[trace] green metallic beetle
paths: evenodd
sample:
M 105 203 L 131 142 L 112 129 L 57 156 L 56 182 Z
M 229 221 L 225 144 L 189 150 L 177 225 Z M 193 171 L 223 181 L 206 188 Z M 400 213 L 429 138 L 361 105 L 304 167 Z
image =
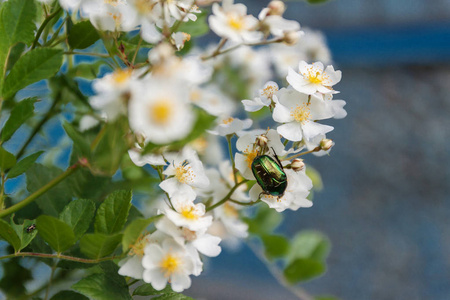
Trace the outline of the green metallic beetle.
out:
M 282 165 L 275 153 L 276 161 L 271 157 L 267 155 L 260 155 L 255 158 L 252 163 L 251 168 L 254 175 L 258 183 L 264 191 L 263 193 L 278 197 L 278 198 L 282 197 L 286 189 L 287 185 L 287 177 Z

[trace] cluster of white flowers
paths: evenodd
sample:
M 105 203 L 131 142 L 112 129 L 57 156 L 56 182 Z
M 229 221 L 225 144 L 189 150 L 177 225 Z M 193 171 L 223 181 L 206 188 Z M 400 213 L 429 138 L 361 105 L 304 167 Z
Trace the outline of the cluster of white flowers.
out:
M 149 0 L 59 0 L 61 6 L 68 11 L 79 12 L 83 16 L 89 18 L 91 22 L 98 30 L 109 31 L 122 31 L 127 32 L 140 28 L 141 37 L 146 41 L 150 43 L 157 43 L 161 41 L 169 30 L 177 21 L 184 22 L 191 20 L 195 21 L 197 18 L 196 14 L 201 12 L 195 4 L 195 0 L 173 0 L 169 1 Z M 189 37 L 180 32 L 174 32 L 170 35 L 177 44 L 183 44 Z
M 128 152 L 131 159 L 137 166 L 151 165 L 157 171 L 161 181 L 159 185 L 164 196 L 164 205 L 159 210 L 154 232 L 144 236 L 131 246 L 128 257 L 120 262 L 119 274 L 143 280 L 161 291 L 169 282 L 173 290 L 179 292 L 191 286 L 190 275 L 198 276 L 203 270 L 202 255 L 212 257 L 219 255 L 221 242 L 232 247 L 248 236 L 248 226 L 242 219 L 242 207 L 262 201 L 278 212 L 313 206 L 308 198 L 313 183 L 306 174 L 304 162 L 296 157 L 308 153 L 325 154 L 334 144 L 324 136 L 334 128 L 317 122 L 331 118 L 342 118 L 346 116 L 345 101 L 332 99 L 338 92 L 332 87 L 341 80 L 341 73 L 330 65 L 325 68 L 321 62 L 308 63 L 311 58 L 318 57 L 328 62 L 329 56 L 322 38 L 316 33 L 305 33 L 313 37 L 310 48 L 294 46 L 288 50 L 303 34 L 298 23 L 282 18 L 285 7 L 282 1 L 272 1 L 256 18 L 247 14 L 247 6 L 228 0 L 213 4 L 209 23 L 212 30 L 223 39 L 211 54 L 201 57 L 200 52 L 183 57 L 176 56 L 175 52 L 184 43 L 183 36 L 174 35 L 172 40 L 161 41 L 165 29 L 169 28 L 177 21 L 195 20 L 198 9 L 194 0 L 159 1 L 155 0 L 82 0 L 74 1 L 60 0 L 63 7 L 89 17 L 92 23 L 101 30 L 128 31 L 139 27 L 144 40 L 158 44 L 148 54 L 149 67 L 117 70 L 93 82 L 94 95 L 89 102 L 99 115 L 94 118 L 85 116 L 80 122 L 82 129 L 87 129 L 100 120 L 111 122 L 126 117 L 135 143 Z M 243 108 L 250 113 L 264 109 L 271 112 L 272 119 L 279 125 L 275 128 L 254 129 L 252 119 L 235 118 L 236 101 L 231 100 L 222 84 L 224 79 L 214 73 L 230 62 L 232 67 L 245 67 L 251 88 L 257 90 L 255 98 L 242 100 Z M 253 165 L 255 158 L 264 155 L 273 156 L 286 177 L 286 187 L 278 196 L 268 193 L 267 188 L 254 183 L 250 190 L 248 184 L 256 181 Z M 216 125 L 174 153 L 168 146 L 173 142 L 183 141 L 193 130 L 200 111 L 216 117 Z M 231 152 L 231 140 L 236 136 L 236 153 L 227 161 L 221 154 L 220 138 L 225 136 Z M 270 80 L 272 63 L 288 87 L 280 88 L 278 83 Z M 265 42 L 278 44 L 265 49 L 254 50 L 247 46 Z M 226 55 L 220 55 L 220 48 L 226 45 L 230 48 Z M 282 53 L 296 53 L 284 61 Z M 159 150 L 143 152 L 150 145 Z

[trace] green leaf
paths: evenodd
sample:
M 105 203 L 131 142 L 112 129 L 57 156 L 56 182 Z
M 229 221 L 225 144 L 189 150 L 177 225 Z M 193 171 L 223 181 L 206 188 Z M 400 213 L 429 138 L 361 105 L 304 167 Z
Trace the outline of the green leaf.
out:
M 289 242 L 286 237 L 279 235 L 263 235 L 261 238 L 265 248 L 265 252 L 267 256 L 271 259 L 280 257 L 285 256 L 289 249 Z
M 334 296 L 324 295 L 322 296 L 318 296 L 314 297 L 314 300 L 338 300 L 340 299 Z
M 300 282 L 308 280 L 318 276 L 324 273 L 326 269 L 325 264 L 319 261 L 312 259 L 306 259 L 300 258 L 295 260 L 287 266 L 284 271 L 284 275 L 288 282 L 292 284 L 296 284 Z
M 60 220 L 50 216 L 40 215 L 36 221 L 36 225 L 40 235 L 51 247 L 59 253 L 63 252 L 71 247 L 76 241 L 74 234 L 72 230 L 69 225 Z
M 18 250 L 21 250 L 30 244 L 30 243 L 35 237 L 37 233 L 37 230 L 32 230 L 28 232 L 26 229 L 35 224 L 35 220 L 24 220 L 24 223 L 20 225 L 14 223 L 13 218 L 11 218 L 11 225 L 18 237 L 21 242 L 20 249 Z
M 4 149 L 0 145 L 0 168 L 3 172 L 4 171 L 13 167 L 16 163 L 16 159 L 14 155 Z
M 35 21 L 36 13 L 36 7 L 33 1 L 25 0 L 8 0 L 3 6 L 1 12 L 1 21 L 6 35 L 0 38 L 7 38 L 9 45 L 13 45 L 18 42 L 23 42 L 29 46 L 34 39 L 34 32 L 36 29 Z
M 321 191 L 323 188 L 323 182 L 320 173 L 314 168 L 309 165 L 308 164 L 308 168 L 306 168 L 306 174 L 311 180 L 313 184 L 313 189 L 316 191 Z
M 99 207 L 96 215 L 95 224 L 95 232 L 100 233 L 111 234 L 116 233 L 121 231 L 126 221 L 131 205 L 132 194 L 131 191 L 119 190 L 121 191 L 116 191 L 110 194 L 103 203 Z
M 42 210 L 44 214 L 51 215 L 57 217 L 64 208 L 71 200 L 75 194 L 70 184 L 70 177 L 57 185 L 36 199 L 36 202 Z M 27 190 L 31 193 L 36 191 L 62 173 L 60 169 L 53 167 L 47 167 L 35 162 L 26 172 L 27 182 Z
M 78 199 L 69 203 L 64 209 L 58 218 L 70 226 L 74 233 L 76 239 L 77 239 L 86 232 L 94 216 L 96 207 L 93 201 L 86 199 Z
M 18 43 L 12 47 L 10 51 L 7 64 L 6 69 L 7 72 L 12 68 L 17 61 L 22 55 L 26 48 L 26 45 L 23 43 Z
M 63 55 L 63 51 L 57 49 L 39 48 L 30 51 L 21 57 L 16 63 L 9 74 L 5 79 L 2 92 L 4 98 L 9 98 L 15 95 L 16 92 L 25 87 L 40 80 L 49 78 L 55 74 L 60 68 L 62 64 Z
M 82 237 L 80 241 L 80 246 L 81 252 L 88 256 L 90 258 L 94 259 L 98 259 L 109 255 L 114 252 L 114 251 L 120 243 L 122 239 L 122 234 L 108 235 L 103 234 L 99 233 L 93 234 L 87 234 Z
M 21 261 L 18 259 L 12 259 L 2 263 L 3 275 L 0 281 L 0 288 L 2 292 L 6 297 L 5 299 L 21 299 L 25 294 L 27 290 L 25 286 L 26 282 L 33 279 L 32 274 L 30 270 L 25 268 L 20 265 Z
M 170 294 L 174 293 L 169 284 L 164 289 L 159 291 L 154 289 L 152 285 L 150 284 L 142 284 L 133 291 L 133 297 L 134 295 L 143 296 L 148 296 L 165 294 L 170 293 Z
M 34 111 L 34 103 L 36 102 L 36 98 L 28 98 L 21 101 L 12 109 L 11 114 L 3 127 L 2 131 L 1 140 L 5 142 L 10 139 L 16 130 L 26 121 L 33 115 Z
M 28 170 L 31 166 L 39 157 L 44 151 L 39 151 L 28 156 L 21 160 L 15 165 L 11 168 L 7 175 L 8 179 L 13 178 L 18 176 L 22 174 Z
M 189 34 L 193 37 L 201 36 L 207 34 L 209 31 L 209 27 L 207 21 L 208 12 L 206 11 L 201 12 L 203 13 L 197 14 L 197 20 L 195 21 L 190 20 L 187 22 L 182 22 L 177 31 L 184 32 Z
M 287 256 L 287 263 L 291 263 L 293 261 L 298 258 L 307 258 L 316 260 L 321 261 L 325 261 L 330 251 L 330 247 L 331 247 L 329 239 L 323 234 L 319 232 L 313 231 L 303 231 L 296 234 L 292 240 L 290 250 Z
M 71 291 L 60 291 L 51 298 L 49 299 L 52 300 L 88 300 L 90 299 L 78 293 Z
M 97 31 L 93 26 L 89 20 L 85 20 L 73 25 L 73 26 L 69 32 L 68 38 L 68 42 L 71 49 L 84 49 L 94 44 L 100 37 Z
M 136 219 L 127 226 L 124 232 L 122 240 L 122 246 L 123 252 L 127 252 L 131 245 L 135 244 L 135 243 L 140 236 L 147 227 L 149 225 L 153 222 L 160 217 L 156 216 L 146 219 L 144 219 L 140 218 Z
M 283 218 L 281 214 L 272 209 L 265 205 L 260 205 L 257 212 L 256 216 L 252 219 L 244 219 L 249 226 L 249 232 L 255 234 L 259 234 L 259 235 L 272 233 L 278 226 L 282 221 Z
M 63 125 L 64 130 L 65 130 L 68 135 L 72 140 L 74 144 L 80 151 L 82 155 L 89 158 L 90 156 L 90 146 L 89 144 L 83 136 L 69 123 L 65 122 Z
M 0 219 L 0 237 L 5 240 L 10 244 L 12 245 L 16 253 L 17 252 L 21 249 L 21 243 L 20 239 L 13 228 L 12 229 L 11 225 L 4 221 L 5 220 Z
M 127 152 L 128 148 L 127 143 L 124 141 L 128 126 L 128 122 L 125 118 L 121 118 L 113 123 L 109 123 L 102 129 L 104 133 L 98 144 L 95 148 L 92 155 L 92 167 L 94 171 L 100 170 L 101 174 L 113 175 L 117 172 L 123 157 Z
M 185 295 L 178 293 L 174 292 L 172 293 L 164 294 L 160 296 L 151 299 L 154 300 L 194 300 L 194 299 Z
M 82 279 L 71 287 L 72 289 L 92 299 L 99 300 L 109 300 L 113 299 L 128 300 L 132 300 L 132 297 L 130 296 L 129 289 L 124 277 L 118 274 L 118 267 L 112 263 L 107 265 L 106 271 L 102 263 L 102 270 L 100 273 L 96 273 Z
M 76 65 L 72 68 L 68 70 L 67 75 L 71 77 L 79 77 L 92 80 L 97 78 L 97 74 L 99 73 L 100 69 L 101 66 L 105 65 L 105 62 L 101 60 L 97 60 L 89 63 L 80 63 Z

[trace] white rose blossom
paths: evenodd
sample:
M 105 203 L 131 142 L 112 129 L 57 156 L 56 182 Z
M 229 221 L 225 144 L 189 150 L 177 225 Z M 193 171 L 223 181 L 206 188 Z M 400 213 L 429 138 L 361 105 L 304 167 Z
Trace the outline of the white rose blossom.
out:
M 212 216 L 205 216 L 205 205 L 201 203 L 194 204 L 194 199 L 188 195 L 175 194 L 177 195 L 170 199 L 174 209 L 167 207 L 164 209 L 164 213 L 175 225 L 186 228 L 192 231 L 195 231 L 207 228 L 211 225 L 212 221 Z

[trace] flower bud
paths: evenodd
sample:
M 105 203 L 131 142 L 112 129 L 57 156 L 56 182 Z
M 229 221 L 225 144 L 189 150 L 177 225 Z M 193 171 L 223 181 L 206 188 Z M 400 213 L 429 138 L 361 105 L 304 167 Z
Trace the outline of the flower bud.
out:
M 302 35 L 302 31 L 285 31 L 284 34 L 282 42 L 289 46 L 296 45 Z
M 296 172 L 298 172 L 304 169 L 305 165 L 303 161 L 303 159 L 295 158 L 291 163 L 291 168 Z
M 271 1 L 268 5 L 268 7 L 270 11 L 270 15 L 277 15 L 281 16 L 284 12 L 286 8 L 284 3 L 283 2 L 278 0 L 273 0 L 275 1 Z
M 333 146 L 334 142 L 330 139 L 322 139 L 319 146 L 320 146 L 321 150 L 327 151 L 328 150 Z
M 161 43 L 155 47 L 148 53 L 149 61 L 153 64 L 159 64 L 169 59 L 174 56 L 174 50 L 172 46 L 170 44 L 166 43 Z

